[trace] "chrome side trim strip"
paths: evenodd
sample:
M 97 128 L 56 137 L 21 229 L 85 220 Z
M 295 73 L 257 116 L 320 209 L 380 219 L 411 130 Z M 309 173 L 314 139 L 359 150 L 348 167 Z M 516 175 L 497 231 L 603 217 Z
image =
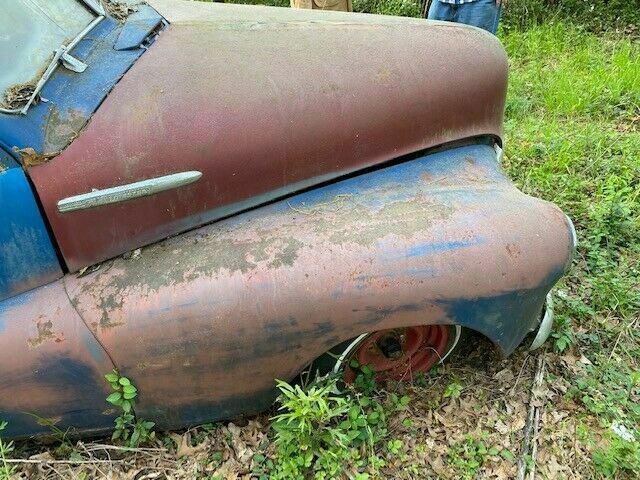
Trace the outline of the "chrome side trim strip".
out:
M 88 193 L 73 196 L 62 199 L 57 203 L 58 211 L 64 213 L 92 208 L 96 207 L 125 201 L 151 195 L 167 190 L 176 188 L 193 183 L 201 178 L 202 173 L 198 171 L 188 171 L 168 175 L 123 185 L 100 190 L 94 190 Z

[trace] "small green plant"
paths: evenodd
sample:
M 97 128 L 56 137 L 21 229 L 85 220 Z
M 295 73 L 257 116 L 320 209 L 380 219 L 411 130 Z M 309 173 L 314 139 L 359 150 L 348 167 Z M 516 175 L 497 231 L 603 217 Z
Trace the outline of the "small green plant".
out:
M 339 426 L 340 421 L 349 411 L 348 400 L 333 393 L 337 389 L 336 380 L 313 386 L 306 391 L 298 385 L 293 386 L 281 381 L 276 382 L 281 394 L 280 400 L 282 413 L 274 417 L 275 443 L 277 447 L 278 459 L 275 470 L 275 478 L 303 478 L 305 473 L 310 470 L 330 476 L 335 476 L 339 470 L 339 460 L 345 460 L 344 452 L 349 441 L 348 437 Z
M 351 469 L 355 478 L 371 478 L 386 462 L 377 453 L 384 448 L 387 435 L 387 410 L 405 408 L 409 397 L 394 398 L 387 405 L 372 393 L 375 386 L 375 381 L 372 368 L 358 366 L 359 372 L 354 383 L 340 392 L 338 387 L 343 383 L 335 376 L 327 376 L 303 387 L 278 381 L 277 385 L 281 393 L 279 400 L 281 413 L 274 417 L 272 427 L 275 432 L 276 458 L 269 478 L 282 479 L 303 479 L 312 475 L 316 478 L 338 478 L 347 464 Z M 390 455 L 397 454 L 402 446 L 401 442 L 393 440 L 385 445 Z
M 373 393 L 377 386 L 373 369 L 370 365 L 360 365 L 358 361 L 353 358 L 350 362 L 350 367 L 357 374 L 353 386 L 357 390 L 368 396 Z
M 387 443 L 387 450 L 391 453 L 395 455 L 397 455 L 400 451 L 403 445 L 402 441 L 398 439 L 393 439 L 395 440 L 389 440 Z
M 505 450 L 500 451 L 495 447 L 488 448 L 482 440 L 468 436 L 463 441 L 455 443 L 449 450 L 448 455 L 448 461 L 455 469 L 458 474 L 457 478 L 461 478 L 465 480 L 471 480 L 475 477 L 487 458 L 491 456 L 500 455 L 506 459 L 510 458 L 501 452 L 511 453 Z
M 8 455 L 14 451 L 14 446 L 13 442 L 4 442 L 0 436 L 0 480 L 8 480 L 16 473 L 16 469 L 15 465 L 11 465 L 7 460 Z M 0 432 L 4 430 L 8 423 L 5 421 L 0 421 Z
M 453 383 L 448 384 L 443 393 L 443 398 L 449 398 L 454 399 L 460 397 L 463 388 L 461 384 L 456 381 L 451 382 Z
M 556 352 L 561 353 L 567 348 L 574 344 L 574 335 L 570 319 L 563 315 L 557 315 L 556 324 L 551 335 L 554 340 L 553 345 Z
M 121 408 L 122 412 L 115 420 L 115 430 L 112 436 L 112 440 L 120 440 L 124 442 L 126 446 L 134 448 L 154 438 L 156 433 L 152 431 L 156 423 L 136 418 L 135 409 L 135 399 L 137 396 L 137 389 L 127 377 L 121 376 L 116 369 L 105 375 L 105 379 L 109 382 L 114 391 L 106 399 L 106 401 Z
M 632 475 L 640 472 L 640 443 L 634 439 L 625 439 L 615 434 L 607 434 L 608 446 L 605 448 L 595 450 L 592 455 L 593 460 L 596 470 L 606 478 L 618 478 L 624 474 Z

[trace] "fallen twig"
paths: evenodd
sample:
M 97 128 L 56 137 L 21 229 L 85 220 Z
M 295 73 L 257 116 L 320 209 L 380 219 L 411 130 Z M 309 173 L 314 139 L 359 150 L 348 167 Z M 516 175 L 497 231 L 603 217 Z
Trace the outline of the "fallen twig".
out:
M 608 361 L 612 361 L 611 360 L 619 343 L 621 338 L 627 331 L 631 331 L 635 324 L 638 320 L 638 318 L 635 318 L 634 320 L 627 325 L 622 327 L 617 337 L 610 353 L 608 357 Z
M 532 385 L 531 392 L 528 417 L 525 426 L 525 430 L 522 451 L 518 463 L 518 469 L 517 480 L 524 480 L 526 475 L 527 465 L 526 458 L 531 450 L 532 441 L 532 433 L 535 427 L 534 439 L 533 443 L 537 443 L 538 430 L 538 426 L 540 415 L 540 409 L 536 404 L 536 399 L 538 395 L 538 390 L 542 383 L 544 376 L 544 372 L 545 360 L 544 355 L 540 355 L 538 359 L 535 377 Z M 537 448 L 534 444 L 534 451 L 537 455 Z M 532 471 L 535 476 L 535 469 L 533 466 Z M 530 475 L 530 479 L 534 478 Z
M 83 448 L 87 451 L 90 452 L 102 450 L 113 450 L 142 453 L 143 452 L 164 453 L 168 452 L 166 448 L 129 447 L 113 445 L 92 443 L 87 445 Z
M 119 463 L 123 463 L 125 460 L 103 460 L 99 459 L 87 460 L 65 460 L 43 459 L 6 459 L 5 461 L 8 463 L 21 464 L 40 464 L 45 465 L 52 464 L 50 465 L 59 464 L 73 465 L 86 464 L 98 464 Z
M 539 428 L 539 424 L 541 415 L 541 407 L 536 407 L 535 412 L 534 424 L 533 429 L 533 436 L 531 444 L 531 468 L 529 474 L 529 480 L 535 480 L 536 465 L 536 461 L 538 445 Z
M 512 387 L 509 391 L 509 395 L 511 395 L 514 393 L 517 386 L 520 380 L 525 367 L 531 355 L 527 355 L 524 360 L 518 374 L 513 386 Z

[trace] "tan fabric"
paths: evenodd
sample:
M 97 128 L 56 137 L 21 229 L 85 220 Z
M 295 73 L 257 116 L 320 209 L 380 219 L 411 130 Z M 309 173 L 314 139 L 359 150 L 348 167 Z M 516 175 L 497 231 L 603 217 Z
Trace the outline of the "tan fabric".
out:
M 351 0 L 290 0 L 291 8 L 310 9 L 330 10 L 337 11 L 353 12 L 352 2 Z

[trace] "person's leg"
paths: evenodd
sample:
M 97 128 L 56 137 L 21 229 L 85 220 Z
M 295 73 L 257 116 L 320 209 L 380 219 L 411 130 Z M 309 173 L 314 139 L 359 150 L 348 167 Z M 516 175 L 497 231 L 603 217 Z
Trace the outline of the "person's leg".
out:
M 455 5 L 447 3 L 441 2 L 438 0 L 432 0 L 427 17 L 429 19 L 435 20 L 448 21 L 452 22 L 455 21 Z
M 475 26 L 486 30 L 494 34 L 496 33 L 501 9 L 495 0 L 477 0 L 472 2 L 459 5 L 456 20 L 457 22 Z

